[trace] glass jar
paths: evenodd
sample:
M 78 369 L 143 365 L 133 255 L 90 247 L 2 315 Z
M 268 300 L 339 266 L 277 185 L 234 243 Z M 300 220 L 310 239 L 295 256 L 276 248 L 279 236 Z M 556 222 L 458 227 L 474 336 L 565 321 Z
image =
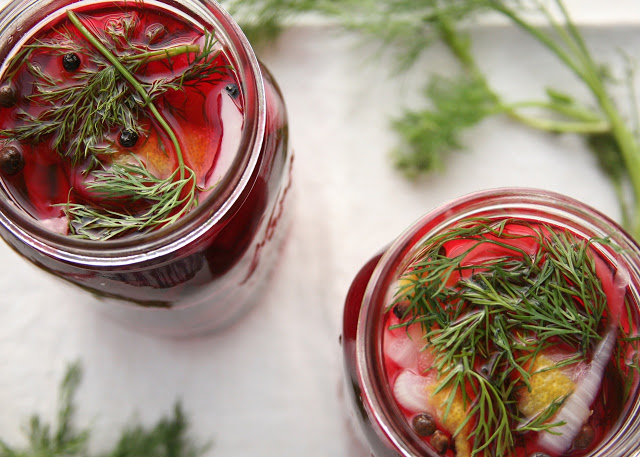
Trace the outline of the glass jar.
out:
M 626 298 L 631 307 L 626 321 L 636 335 L 640 305 L 640 251 L 637 243 L 614 222 L 597 211 L 571 198 L 542 190 L 510 188 L 478 192 L 449 202 L 428 213 L 374 257 L 358 272 L 349 290 L 344 308 L 342 341 L 346 382 L 351 416 L 355 431 L 368 446 L 375 457 L 455 455 L 451 449 L 445 453 L 437 452 L 427 438 L 419 436 L 394 398 L 389 371 L 385 366 L 385 351 L 382 342 L 384 332 L 388 329 L 387 316 L 401 275 L 423 251 L 425 243 L 470 218 L 486 218 L 492 222 L 510 219 L 525 221 L 529 224 L 541 223 L 568 231 L 578 239 L 609 238 L 607 243 L 595 243 L 591 246 L 614 269 L 620 267 L 629 272 Z M 616 456 L 630 456 L 640 452 L 640 399 L 638 393 L 638 371 L 629 369 L 626 377 L 629 381 L 629 394 L 622 407 L 620 417 L 596 447 L 582 452 L 573 450 L 561 455 Z M 543 455 L 533 451 L 529 454 L 516 449 L 516 454 L 528 457 Z M 638 353 L 634 350 L 630 360 Z
M 231 67 L 236 84 L 226 87 L 228 94 L 221 91 L 211 103 L 219 102 L 223 96 L 242 100 L 241 119 L 222 126 L 230 131 L 220 142 L 231 151 L 223 159 L 223 170 L 195 207 L 180 218 L 156 230 L 120 238 L 104 240 L 78 239 L 49 229 L 29 214 L 11 191 L 4 178 L 0 196 L 0 234 L 9 245 L 23 257 L 45 271 L 94 294 L 107 312 L 135 328 L 170 335 L 183 336 L 211 331 L 225 327 L 245 313 L 254 302 L 279 253 L 286 234 L 287 209 L 291 184 L 292 155 L 289 147 L 287 114 L 281 93 L 271 74 L 258 61 L 249 43 L 236 23 L 216 2 L 208 0 L 148 0 L 144 2 L 77 0 L 13 0 L 0 12 L 0 58 L 3 74 L 8 74 L 7 63 L 37 34 L 65 21 L 67 10 L 72 10 L 86 23 L 95 11 L 149 11 L 189 28 L 213 33 Z M 145 31 L 151 49 L 159 32 L 170 43 L 178 27 L 153 24 Z M 0 109 L 0 118 L 6 120 L 15 113 Z M 177 139 L 184 146 L 190 139 L 188 132 Z M 114 28 L 127 31 L 116 15 Z M 208 141 L 207 132 L 197 141 Z

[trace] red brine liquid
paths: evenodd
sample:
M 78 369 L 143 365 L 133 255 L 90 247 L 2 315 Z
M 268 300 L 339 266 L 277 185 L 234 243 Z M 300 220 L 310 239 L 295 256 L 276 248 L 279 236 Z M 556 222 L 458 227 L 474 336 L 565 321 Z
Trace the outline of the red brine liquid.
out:
M 162 125 L 132 86 L 77 28 L 64 16 L 32 37 L 5 67 L 3 86 L 14 95 L 15 101 L 0 111 L 0 130 L 4 146 L 17 148 L 24 162 L 24 169 L 3 176 L 4 185 L 13 199 L 27 212 L 53 230 L 75 235 L 83 220 L 69 221 L 66 205 L 81 204 L 99 211 L 115 211 L 135 218 L 150 208 L 144 196 L 137 198 L 106 194 L 91 188 L 96 172 L 108 173 L 114 164 L 140 165 L 156 179 L 177 180 L 178 154 L 166 127 Z M 226 172 L 237 150 L 243 121 L 243 98 L 233 67 L 218 43 L 211 45 L 203 31 L 179 16 L 160 9 L 129 2 L 126 6 L 104 6 L 78 16 L 88 31 L 106 45 L 111 52 L 125 62 L 127 57 L 140 55 L 130 72 L 147 92 L 164 91 L 153 98 L 153 104 L 176 137 L 184 163 L 195 175 L 194 183 L 186 186 L 181 197 L 193 189 L 198 200 L 204 199 Z M 95 104 L 71 99 L 66 94 L 75 90 L 96 97 Z M 101 92 L 112 93 L 117 99 L 101 99 Z M 121 236 L 131 236 L 140 232 L 126 229 Z M 203 66 L 199 71 L 188 71 L 196 65 Z M 77 62 L 65 66 L 66 57 Z M 122 136 L 128 134 L 136 136 L 135 141 Z M 159 54 L 147 58 L 143 56 L 154 52 Z M 88 144 L 95 148 L 85 153 Z M 58 114 L 66 106 L 65 116 Z M 85 89 L 92 84 L 97 87 L 91 90 Z M 68 135 L 63 129 L 74 129 Z
M 392 404 L 389 409 L 404 418 L 406 431 L 424 444 L 430 456 L 575 457 L 589 455 L 618 428 L 637 386 L 637 306 L 629 292 L 629 271 L 615 268 L 590 245 L 608 241 L 581 239 L 562 228 L 520 220 L 495 222 L 464 220 L 449 232 L 429 240 L 407 261 L 397 280 L 390 288 L 379 341 L 383 376 Z M 356 314 L 377 257 L 362 270 L 353 284 L 346 303 L 344 340 L 347 372 L 351 376 L 356 402 L 363 402 L 363 409 L 374 408 L 357 387 L 361 381 L 353 372 Z M 362 414 L 364 429 L 375 456 L 401 455 L 391 451 L 380 437 L 386 433 Z
M 21 4 L 6 10 L 0 24 L 10 24 L 13 35 L 3 43 L 0 82 L 0 174 L 2 183 L 0 236 L 23 257 L 50 273 L 96 294 L 108 311 L 126 309 L 120 318 L 136 328 L 144 327 L 159 333 L 186 335 L 224 327 L 247 311 L 274 263 L 284 240 L 293 159 L 288 142 L 288 119 L 282 94 L 268 70 L 258 62 L 246 38 L 229 16 L 213 3 L 197 9 L 189 0 L 176 5 L 162 0 L 86 2 L 55 0 L 25 12 Z M 181 313 L 146 312 L 146 308 L 178 308 Z

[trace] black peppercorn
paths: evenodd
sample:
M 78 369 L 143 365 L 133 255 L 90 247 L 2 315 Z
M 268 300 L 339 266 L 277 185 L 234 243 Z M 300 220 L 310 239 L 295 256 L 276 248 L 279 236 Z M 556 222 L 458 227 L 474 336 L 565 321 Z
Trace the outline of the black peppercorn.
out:
M 231 98 L 236 99 L 237 99 L 240 93 L 239 90 L 238 86 L 235 84 L 228 84 L 225 88 L 225 89 Z
M 530 455 L 530 457 L 551 457 L 547 454 L 542 452 L 537 452 L 535 453 Z
M 80 67 L 81 61 L 78 55 L 72 52 L 64 54 L 62 58 L 62 62 L 64 69 L 71 72 L 76 70 Z
M 449 447 L 450 441 L 449 437 L 444 433 L 438 430 L 432 435 L 430 442 L 432 446 L 439 454 L 445 454 Z
M 22 154 L 16 147 L 10 146 L 6 146 L 0 150 L 0 171 L 4 174 L 9 176 L 14 175 L 21 171 L 24 167 L 25 163 Z
M 7 108 L 14 106 L 17 100 L 16 91 L 9 85 L 5 85 L 0 88 L 0 107 Z
M 434 419 L 430 414 L 426 413 L 422 413 L 414 417 L 412 421 L 412 425 L 417 434 L 424 437 L 433 435 L 436 430 L 436 423 Z
M 130 148 L 134 146 L 137 142 L 139 138 L 138 133 L 133 130 L 129 129 L 125 129 L 121 131 L 119 138 L 120 145 L 126 148 Z
M 392 308 L 392 311 L 397 318 L 402 320 L 405 316 L 409 308 L 409 304 L 407 301 L 403 301 L 398 303 Z
M 580 431 L 574 440 L 573 444 L 576 449 L 587 449 L 593 442 L 595 438 L 595 431 L 593 427 L 589 424 L 584 424 L 580 430 Z

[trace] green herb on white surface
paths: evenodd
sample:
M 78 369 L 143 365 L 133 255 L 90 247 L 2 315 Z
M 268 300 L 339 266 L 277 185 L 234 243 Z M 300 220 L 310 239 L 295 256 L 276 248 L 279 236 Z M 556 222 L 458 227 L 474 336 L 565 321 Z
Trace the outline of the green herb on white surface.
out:
M 26 447 L 22 448 L 13 447 L 6 441 L 0 439 L 0 457 L 152 457 L 197 457 L 203 454 L 208 446 L 196 446 L 187 434 L 188 424 L 180 404 L 176 403 L 172 415 L 161 419 L 151 428 L 136 424 L 132 425 L 122 431 L 118 441 L 112 450 L 103 453 L 93 454 L 89 451 L 89 440 L 92 432 L 87 428 L 77 429 L 74 423 L 74 415 L 76 408 L 74 397 L 81 380 L 81 367 L 77 362 L 69 366 L 59 388 L 59 403 L 55 423 L 48 423 L 36 414 L 31 417 L 25 429 L 27 441 Z
M 459 64 L 460 72 L 455 75 L 436 75 L 425 71 L 424 109 L 408 110 L 391 124 L 400 137 L 400 144 L 394 152 L 395 164 L 411 178 L 444 168 L 450 153 L 465 146 L 461 135 L 487 117 L 499 114 L 507 116 L 520 123 L 545 132 L 576 134 L 583 138 L 614 187 L 620 203 L 623 224 L 635 237 L 640 237 L 640 120 L 637 90 L 634 85 L 636 64 L 628 58 L 626 78 L 613 78 L 605 65 L 595 60 L 580 29 L 573 20 L 564 2 L 559 0 L 318 0 L 313 2 L 289 0 L 228 0 L 227 3 L 251 6 L 257 14 L 250 23 L 254 26 L 271 21 L 270 30 L 274 31 L 283 25 L 267 11 L 277 11 L 279 17 L 289 17 L 302 11 L 311 11 L 339 19 L 342 24 L 391 50 L 399 58 L 393 71 L 399 74 L 415 63 L 425 50 L 435 43 L 442 43 Z M 582 87 L 549 88 L 544 99 L 510 101 L 491 85 L 473 49 L 474 42 L 470 27 L 486 14 L 492 14 L 506 19 L 551 53 L 570 72 L 576 76 Z M 585 88 L 591 100 L 582 100 L 572 94 Z M 622 87 L 627 96 L 614 98 L 613 93 Z M 540 81 L 544 85 L 544 71 Z

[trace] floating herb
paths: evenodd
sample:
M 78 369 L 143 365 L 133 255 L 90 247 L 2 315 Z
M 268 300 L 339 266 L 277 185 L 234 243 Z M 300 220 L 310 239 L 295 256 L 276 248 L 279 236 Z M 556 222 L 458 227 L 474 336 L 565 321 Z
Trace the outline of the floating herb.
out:
M 8 84 L 23 66 L 34 80 L 34 93 L 28 96 L 31 111 L 17 110 L 17 116 L 23 121 L 14 127 L 0 131 L 5 143 L 15 142 L 33 144 L 48 142 L 54 151 L 68 160 L 72 166 L 83 166 L 83 175 L 92 177 L 86 183 L 87 190 L 102 201 L 123 202 L 127 204 L 111 206 L 70 202 L 61 205 L 68 216 L 71 236 L 104 240 L 130 233 L 143 233 L 169 224 L 177 220 L 197 205 L 197 195 L 202 189 L 197 184 L 195 171 L 186 165 L 183 151 L 175 131 L 159 110 L 158 105 L 175 112 L 176 108 L 163 100 L 166 94 L 200 84 L 217 82 L 228 68 L 214 63 L 219 53 L 213 33 L 205 32 L 202 44 L 184 44 L 153 50 L 130 41 L 137 24 L 134 15 L 123 15 L 118 26 L 108 24 L 104 31 L 90 30 L 73 10 L 66 10 L 71 26 L 61 28 L 55 38 L 38 40 L 24 47 L 7 66 L 4 83 Z M 138 157 L 113 159 L 121 148 L 133 148 L 141 136 L 148 134 L 150 129 L 155 131 L 159 149 L 166 154 L 175 153 L 177 168 L 166 177 L 155 177 Z M 44 50 L 61 59 L 62 65 L 69 75 L 64 81 L 52 76 L 38 63 L 29 61 L 36 50 Z M 140 78 L 135 74 L 153 62 L 163 62 L 172 75 L 153 78 L 146 74 Z M 178 71 L 173 66 L 173 58 L 186 55 L 188 66 Z M 33 115 L 33 106 L 42 108 Z M 112 140 L 114 131 L 120 133 Z
M 464 432 L 473 443 L 473 455 L 512 455 L 518 435 L 529 432 L 558 433 L 565 421 L 554 418 L 572 392 L 560 394 L 532 416 L 516 407 L 523 392 L 531 392 L 538 387 L 536 377 L 543 373 L 592 362 L 593 352 L 603 338 L 603 327 L 617 324 L 616 309 L 620 306 L 630 313 L 629 305 L 622 294 L 617 305 L 606 292 L 603 284 L 605 272 L 599 271 L 592 247 L 594 243 L 608 244 L 607 240 L 582 240 L 567 232 L 542 224 L 531 225 L 508 219 L 498 222 L 482 219 L 470 219 L 430 239 L 401 277 L 397 294 L 388 311 L 398 317 L 396 311 L 400 306 L 404 311 L 392 330 L 420 325 L 425 349 L 433 356 L 433 364 L 428 370 L 437 372 L 437 383 L 431 395 L 442 401 L 443 421 L 461 404 L 466 413 L 451 434 L 455 437 Z M 572 349 L 557 360 L 541 363 L 558 346 Z M 627 334 L 617 342 L 619 358 L 623 345 L 637 339 Z M 624 373 L 635 368 L 616 366 Z M 611 287 L 627 287 L 624 283 Z

